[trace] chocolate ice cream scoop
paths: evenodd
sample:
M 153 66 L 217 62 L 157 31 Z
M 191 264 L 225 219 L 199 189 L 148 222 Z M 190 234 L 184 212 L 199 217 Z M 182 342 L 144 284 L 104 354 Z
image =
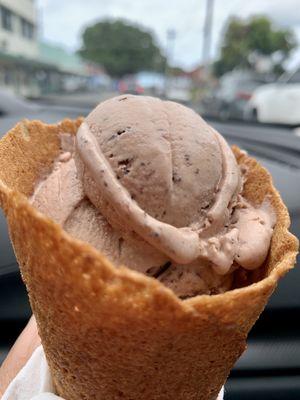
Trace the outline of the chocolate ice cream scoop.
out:
M 243 238 L 243 242 L 239 241 L 239 228 L 230 225 L 232 210 L 242 189 L 240 171 L 231 150 L 223 138 L 191 110 L 178 104 L 148 97 L 140 98 L 132 96 L 124 96 L 101 103 L 87 118 L 77 133 L 78 164 L 85 192 L 91 201 L 114 227 L 136 232 L 147 242 L 165 254 L 176 263 L 189 264 L 200 257 L 213 262 L 217 271 L 222 274 L 228 272 L 236 256 L 244 250 L 239 249 L 247 238 Z M 264 231 L 264 239 L 258 243 L 260 253 L 266 255 L 272 232 L 272 221 L 265 212 L 263 225 L 259 223 L 258 212 L 252 208 L 250 212 L 253 217 L 252 230 Z M 249 261 L 244 262 L 245 257 L 240 257 L 242 267 L 248 267 Z M 258 266 L 262 263 L 259 258 L 258 265 L 254 260 L 250 264 Z
M 203 222 L 205 215 L 203 211 L 213 203 L 222 172 L 222 150 L 212 129 L 193 111 L 176 103 L 162 101 L 156 98 L 126 95 L 100 103 L 96 109 L 89 114 L 78 133 L 77 138 L 90 134 L 95 140 L 91 147 L 100 151 L 112 170 L 115 177 L 142 209 L 155 219 L 179 228 L 188 226 L 196 221 Z M 91 197 L 95 198 L 95 192 L 99 193 L 99 187 L 89 182 L 88 169 L 83 175 L 86 193 Z M 78 141 L 81 158 L 84 157 L 84 146 Z M 97 162 L 92 167 L 98 168 Z M 101 202 L 95 199 L 95 203 Z
M 32 203 L 61 224 L 71 234 L 94 245 L 117 265 L 124 265 L 157 278 L 181 297 L 191 296 L 199 293 L 218 293 L 230 289 L 232 278 L 231 271 L 239 266 L 249 269 L 257 268 L 262 264 L 267 254 L 275 220 L 272 210 L 266 200 L 262 208 L 258 209 L 246 202 L 241 195 L 245 173 L 241 173 L 234 156 L 226 141 L 197 114 L 184 106 L 154 98 L 127 95 L 117 97 L 101 103 L 83 122 L 76 135 L 76 142 L 64 149 L 51 174 L 37 186 Z

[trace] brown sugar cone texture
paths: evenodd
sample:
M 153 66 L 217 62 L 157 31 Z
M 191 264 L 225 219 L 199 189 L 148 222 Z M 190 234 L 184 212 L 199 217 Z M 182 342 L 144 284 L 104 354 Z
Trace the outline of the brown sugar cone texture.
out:
M 258 205 L 268 194 L 278 215 L 268 259 L 259 272 L 247 274 L 248 285 L 219 295 L 211 296 L 204 295 L 185 300 L 181 300 L 159 282 L 123 267 L 117 269 L 103 255 L 87 244 L 71 237 L 54 222 L 31 207 L 27 197 L 33 193 L 35 180 L 51 169 L 52 162 L 59 152 L 59 133 L 66 132 L 75 134 L 81 120 L 74 121 L 67 120 L 57 125 L 46 125 L 36 121 L 22 121 L 0 141 L 0 201 L 7 217 L 11 237 L 24 280 L 27 287 L 32 308 L 37 320 L 39 331 L 53 378 L 57 393 L 67 400 L 91 399 L 108 400 L 114 399 L 135 400 L 145 399 L 210 400 L 215 399 L 236 360 L 245 349 L 247 334 L 257 319 L 280 278 L 294 265 L 298 244 L 297 240 L 288 230 L 290 222 L 288 213 L 266 170 L 236 147 L 233 149 L 238 162 L 247 166 L 249 176 L 244 189 L 245 198 Z

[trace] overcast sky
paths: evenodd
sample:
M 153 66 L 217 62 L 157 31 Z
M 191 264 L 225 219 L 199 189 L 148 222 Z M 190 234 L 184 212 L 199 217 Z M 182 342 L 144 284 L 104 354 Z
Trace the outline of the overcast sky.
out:
M 157 0 L 37 0 L 38 9 L 41 26 L 41 38 L 60 44 L 75 51 L 80 45 L 80 36 L 84 27 L 98 20 L 105 18 L 123 18 L 151 29 L 154 33 L 159 44 L 166 49 L 166 33 L 168 29 L 176 29 L 176 39 L 174 45 L 174 50 L 171 62 L 190 69 L 201 62 L 203 30 L 206 0 L 175 0 L 169 1 Z M 300 44 L 300 25 L 299 0 L 214 0 L 214 12 L 211 56 L 215 58 L 218 53 L 225 24 L 229 16 L 235 15 L 245 17 L 255 14 L 266 14 L 278 25 L 282 27 L 291 27 L 295 32 Z M 300 64 L 300 52 L 298 49 L 293 56 L 290 65 Z

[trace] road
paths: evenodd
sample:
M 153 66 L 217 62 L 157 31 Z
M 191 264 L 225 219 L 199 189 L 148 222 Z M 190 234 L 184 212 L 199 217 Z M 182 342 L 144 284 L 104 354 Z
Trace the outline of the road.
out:
M 95 107 L 100 102 L 112 97 L 118 95 L 118 92 L 108 91 L 100 91 L 98 92 L 89 92 L 66 94 L 56 94 L 46 95 L 35 100 L 40 103 L 53 104 L 56 106 L 63 106 L 81 108 L 87 108 L 91 109 Z

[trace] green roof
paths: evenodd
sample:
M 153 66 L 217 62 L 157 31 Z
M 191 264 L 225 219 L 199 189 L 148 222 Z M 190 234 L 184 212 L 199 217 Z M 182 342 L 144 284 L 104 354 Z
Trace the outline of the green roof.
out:
M 45 68 L 53 70 L 58 71 L 58 67 L 56 65 L 48 63 L 39 59 L 29 58 L 22 56 L 14 54 L 13 54 L 3 51 L 0 50 L 0 61 L 5 63 L 6 62 L 10 64 L 13 63 L 14 65 L 18 65 L 26 67 L 30 67 L 34 69 L 41 68 Z
M 82 75 L 87 75 L 86 69 L 86 65 L 79 55 L 65 50 L 63 47 L 44 42 L 39 42 L 39 60 L 46 63 L 58 67 L 62 71 L 68 73 L 72 73 Z

